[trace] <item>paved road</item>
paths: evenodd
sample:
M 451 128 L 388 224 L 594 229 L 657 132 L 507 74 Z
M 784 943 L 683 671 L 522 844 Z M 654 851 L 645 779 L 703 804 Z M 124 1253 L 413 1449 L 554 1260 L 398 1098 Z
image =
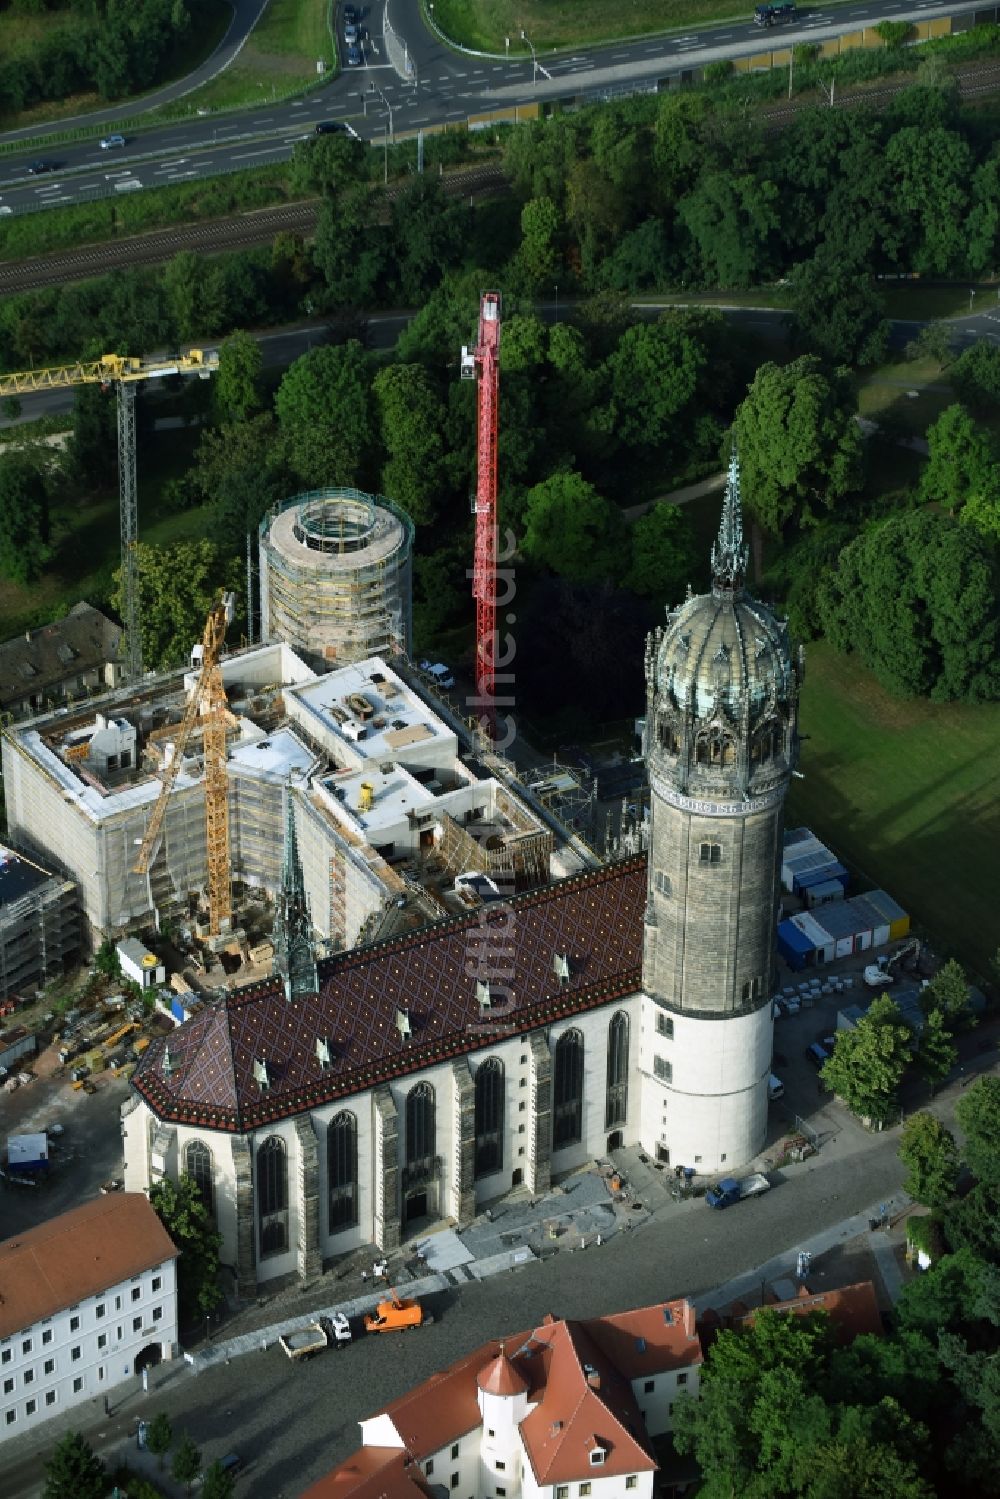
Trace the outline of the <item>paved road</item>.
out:
M 100 194 L 136 191 L 287 159 L 297 140 L 310 134 L 318 121 L 333 117 L 350 121 L 364 139 L 379 145 L 386 135 L 410 134 L 425 126 L 459 122 L 493 109 L 569 97 L 608 98 L 625 88 L 681 75 L 697 64 L 797 42 L 816 42 L 881 18 L 924 20 L 950 13 L 971 26 L 977 7 L 973 0 L 950 5 L 934 0 L 884 0 L 873 6 L 855 4 L 803 10 L 793 27 L 764 30 L 747 21 L 542 57 L 534 73 L 531 61 L 475 58 L 453 52 L 426 31 L 419 12 L 419 0 L 392 0 L 392 25 L 416 67 L 412 82 L 400 76 L 389 62 L 383 27 L 385 5 L 369 4 L 366 19 L 371 34 L 361 67 L 347 68 L 328 85 L 294 101 L 212 118 L 194 117 L 131 134 L 124 150 L 102 153 L 96 141 L 45 151 L 38 138 L 65 128 L 65 124 L 31 132 L 35 145 L 23 154 L 5 157 L 0 165 L 0 213 L 84 201 Z M 41 156 L 53 169 L 40 179 L 27 176 L 28 162 Z M 238 27 L 246 28 L 255 0 L 237 0 Z M 137 120 L 152 107 L 146 99 L 127 110 Z M 121 105 L 97 118 L 123 117 Z M 189 80 L 162 92 L 183 93 Z

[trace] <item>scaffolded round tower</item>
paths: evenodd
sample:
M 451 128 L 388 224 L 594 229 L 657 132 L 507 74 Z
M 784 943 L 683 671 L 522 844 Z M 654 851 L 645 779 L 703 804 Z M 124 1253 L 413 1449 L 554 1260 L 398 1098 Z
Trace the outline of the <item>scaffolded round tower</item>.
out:
M 303 651 L 344 665 L 377 654 L 409 653 L 411 641 L 411 569 L 413 526 L 408 516 L 390 500 L 348 488 L 333 488 L 296 495 L 262 521 L 259 533 L 262 638 L 283 641 Z

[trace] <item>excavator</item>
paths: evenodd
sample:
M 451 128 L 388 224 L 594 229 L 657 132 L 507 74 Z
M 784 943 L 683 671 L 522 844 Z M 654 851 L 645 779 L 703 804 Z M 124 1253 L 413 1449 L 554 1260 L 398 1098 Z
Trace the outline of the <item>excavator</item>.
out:
M 912 957 L 914 965 L 919 961 L 921 950 L 921 943 L 919 939 L 914 938 L 891 954 L 884 954 L 878 958 L 877 962 L 866 966 L 863 973 L 864 984 L 871 988 L 881 988 L 893 984 L 898 976 L 896 970 L 907 957 Z

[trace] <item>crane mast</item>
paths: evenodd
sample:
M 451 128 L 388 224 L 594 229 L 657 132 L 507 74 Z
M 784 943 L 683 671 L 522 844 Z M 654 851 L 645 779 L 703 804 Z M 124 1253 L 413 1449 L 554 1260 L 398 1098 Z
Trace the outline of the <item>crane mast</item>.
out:
M 42 390 L 66 388 L 81 384 L 100 384 L 104 389 L 114 385 L 117 395 L 118 461 L 119 470 L 121 558 L 126 680 L 136 682 L 142 674 L 136 547 L 137 541 L 137 499 L 134 397 L 137 382 L 179 374 L 208 378 L 218 367 L 218 352 L 192 349 L 185 355 L 154 359 L 107 354 L 91 361 L 79 361 L 61 366 L 0 376 L 0 396 L 17 396 Z
M 226 728 L 229 717 L 221 665 L 226 629 L 233 616 L 233 595 L 227 593 L 210 611 L 203 631 L 201 670 L 173 740 L 172 756 L 163 771 L 161 788 L 133 867 L 133 873 L 147 875 L 165 818 L 169 797 L 180 770 L 185 748 L 198 722 L 202 723 L 203 737 L 209 925 L 211 936 L 219 936 L 231 923 L 232 909 L 228 814 L 228 788 L 226 758 Z
M 473 591 L 476 602 L 476 704 L 481 712 L 480 720 L 492 737 L 495 731 L 497 554 L 498 513 L 499 354 L 501 322 L 501 300 L 499 292 L 485 292 L 481 298 L 477 347 L 462 349 L 462 378 L 477 378 L 477 482 L 474 510 L 476 516 Z

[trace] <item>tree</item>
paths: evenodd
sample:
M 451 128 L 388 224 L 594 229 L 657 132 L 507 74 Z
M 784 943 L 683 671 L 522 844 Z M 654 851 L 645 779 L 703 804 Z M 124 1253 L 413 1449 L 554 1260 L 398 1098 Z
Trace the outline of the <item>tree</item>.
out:
M 517 267 L 521 274 L 527 291 L 546 293 L 558 281 L 561 258 L 558 241 L 562 226 L 559 211 L 550 197 L 541 197 L 527 202 L 521 212 L 521 242 L 517 255 Z
M 817 357 L 806 355 L 783 367 L 766 362 L 757 371 L 747 396 L 736 412 L 735 431 L 742 469 L 744 502 L 749 513 L 771 534 L 814 520 L 819 509 L 834 509 L 838 502 L 862 487 L 862 440 L 856 421 L 856 394 L 847 371 L 826 371 Z
M 202 1459 L 200 1450 L 186 1431 L 182 1436 L 174 1455 L 171 1467 L 171 1475 L 175 1482 L 183 1484 L 189 1494 L 201 1470 Z
M 393 202 L 391 212 L 391 239 L 397 285 L 404 305 L 417 305 L 438 285 L 448 270 L 460 261 L 469 230 L 470 211 L 464 201 L 446 198 L 437 178 L 428 174 L 422 174 L 413 179 Z
M 799 335 L 808 347 L 822 357 L 838 365 L 862 366 L 878 364 L 884 358 L 888 342 L 889 324 L 885 316 L 885 302 L 865 264 L 849 260 L 839 252 L 821 249 L 812 259 L 796 267 L 792 276 L 792 302 Z
M 0 410 L 5 418 L 10 421 L 16 420 L 22 414 L 22 403 L 17 397 L 9 396 L 4 398 L 0 406 Z
M 164 1465 L 164 1458 L 173 1441 L 173 1432 L 170 1420 L 165 1411 L 159 1411 L 147 1426 L 146 1435 L 146 1448 L 158 1458 L 158 1466 L 162 1472 Z
M 281 430 L 286 439 L 291 463 L 300 480 L 309 487 L 357 485 L 366 469 L 372 427 L 370 381 L 367 359 L 360 344 L 353 340 L 341 346 L 315 348 L 299 358 L 287 370 L 276 393 L 275 406 Z
M 891 201 L 903 238 L 900 260 L 904 267 L 924 274 L 941 275 L 961 271 L 965 263 L 965 224 L 972 167 L 972 151 L 964 138 L 955 131 L 938 126 L 928 128 L 914 124 L 894 132 L 885 149 L 885 159 L 895 188 Z
M 154 1184 L 149 1193 L 149 1200 L 180 1252 L 178 1264 L 178 1292 L 182 1313 L 188 1317 L 208 1315 L 223 1299 L 218 1284 L 220 1236 L 215 1230 L 207 1208 L 196 1182 L 183 1172 L 177 1182 L 165 1177 Z
M 737 176 L 727 170 L 703 174 L 693 190 L 678 205 L 678 215 L 698 248 L 702 275 L 709 285 L 721 287 L 747 287 L 765 279 L 772 264 L 771 238 L 780 225 L 779 190 L 773 182 L 749 173 Z
M 73 392 L 73 431 L 66 458 L 66 467 L 75 483 L 94 489 L 110 486 L 115 478 L 117 466 L 117 442 L 116 401 L 113 391 L 101 389 L 99 385 L 80 385 Z
M 214 1461 L 205 1471 L 204 1481 L 200 1490 L 201 1499 L 232 1499 L 235 1491 L 235 1484 L 233 1476 L 223 1469 L 219 1461 Z
M 903 1127 L 898 1154 L 907 1171 L 905 1189 L 918 1201 L 931 1208 L 943 1207 L 954 1197 L 960 1165 L 958 1151 L 954 1136 L 936 1117 L 927 1112 L 918 1112 L 907 1119 Z
M 219 549 L 210 540 L 180 542 L 164 549 L 139 542 L 136 553 L 143 661 L 147 668 L 170 669 L 185 664 L 189 659 L 192 645 L 201 639 L 207 614 L 225 583 L 226 575 Z M 112 603 L 120 615 L 125 616 L 121 569 L 113 573 Z
M 1000 617 L 997 600 L 998 568 L 994 550 L 975 529 L 926 509 L 898 512 L 870 525 L 846 547 L 818 581 L 817 610 L 824 634 L 837 649 L 857 652 L 888 691 L 904 696 L 928 696 L 936 700 L 991 701 L 1000 691 Z
M 963 1157 L 978 1181 L 1000 1185 L 1000 1077 L 985 1076 L 978 1079 L 958 1100 L 955 1111 L 957 1122 L 964 1135 Z
M 376 305 L 383 295 L 388 279 L 390 258 L 388 233 L 379 221 L 378 213 L 369 186 L 358 185 L 342 193 L 336 201 L 324 200 L 320 206 L 313 249 L 316 264 L 326 283 L 326 303 L 333 307 L 360 307 Z
M 248 421 L 227 423 L 220 427 L 206 429 L 199 442 L 193 467 L 187 481 L 203 502 L 214 507 L 213 532 L 220 546 L 231 553 L 246 533 L 255 531 L 264 515 L 287 498 L 294 487 L 279 431 L 272 415 L 263 413 Z
M 216 408 L 225 419 L 244 421 L 259 409 L 262 403 L 259 386 L 263 368 L 263 358 L 260 343 L 251 335 L 242 331 L 235 331 L 223 342 L 219 351 L 219 366 L 214 378 L 213 390 Z
M 707 1355 L 697 1399 L 683 1398 L 675 1402 L 673 1440 L 678 1452 L 695 1455 L 704 1480 L 704 1492 L 710 1495 L 784 1492 L 795 1487 L 792 1474 L 808 1448 L 832 1436 L 832 1419 L 816 1387 L 826 1360 L 829 1339 L 828 1320 L 824 1313 L 795 1318 L 763 1310 L 748 1327 L 720 1332 Z M 768 1487 L 752 1487 L 758 1473 L 767 1473 Z
M 294 191 L 309 195 L 320 194 L 329 199 L 336 200 L 346 188 L 365 180 L 369 163 L 366 144 L 345 131 L 320 134 L 297 143 L 293 149 L 291 164 L 291 180 Z
M 916 1069 L 928 1084 L 932 1094 L 946 1080 L 958 1060 L 958 1053 L 945 1016 L 941 1010 L 933 1010 L 926 1017 L 920 1036 L 918 1049 L 915 1061 Z
M 108 1485 L 107 1474 L 103 1463 L 94 1453 L 89 1443 L 78 1432 L 70 1431 L 59 1440 L 45 1464 L 45 1482 L 42 1499 L 104 1499 Z
M 381 487 L 384 493 L 401 505 L 417 525 L 429 524 L 434 518 L 447 489 L 444 471 L 444 445 L 442 437 L 445 411 L 431 376 L 419 364 L 391 364 L 379 371 L 372 384 L 375 408 L 378 415 L 386 457 L 381 473 Z
M 920 478 L 919 495 L 924 502 L 936 503 L 954 517 L 971 498 L 984 497 L 994 503 L 1000 499 L 1000 471 L 989 433 L 977 425 L 964 406 L 956 404 L 947 408 L 927 432 L 929 456 Z
M 0 575 L 16 583 L 27 584 L 35 581 L 50 557 L 48 500 L 44 478 L 38 466 L 24 453 L 15 451 L 0 458 Z
M 879 1128 L 887 1121 L 894 1106 L 898 1087 L 911 1058 L 912 1035 L 893 1000 L 884 994 L 875 1000 L 853 1029 L 838 1032 L 833 1054 L 822 1070 L 822 1078 L 855 1114 L 872 1120 Z
M 971 1008 L 971 990 L 964 970 L 958 960 L 950 959 L 940 968 L 935 976 L 921 992 L 921 1006 L 928 1015 L 939 1011 L 949 1030 L 955 1032 L 972 1027 L 976 1023 Z
M 623 524 L 620 512 L 577 472 L 561 472 L 553 475 L 528 491 L 525 506 L 525 531 L 520 548 L 530 560 L 572 581 L 585 582 L 613 579 L 621 574 L 624 547 Z
M 121 969 L 116 944 L 112 938 L 104 938 L 94 957 L 94 967 L 97 972 L 106 978 L 113 980 L 121 977 Z
M 660 604 L 678 603 L 682 597 L 685 586 L 692 576 L 696 565 L 692 526 L 681 507 L 660 501 L 634 522 L 631 528 L 631 565 L 624 582 L 629 589 Z
M 677 447 L 677 418 L 694 396 L 706 359 L 704 347 L 673 320 L 662 319 L 653 324 L 637 324 L 625 330 L 608 362 L 611 384 L 614 429 L 622 443 L 650 448 L 660 447 L 672 440 Z

